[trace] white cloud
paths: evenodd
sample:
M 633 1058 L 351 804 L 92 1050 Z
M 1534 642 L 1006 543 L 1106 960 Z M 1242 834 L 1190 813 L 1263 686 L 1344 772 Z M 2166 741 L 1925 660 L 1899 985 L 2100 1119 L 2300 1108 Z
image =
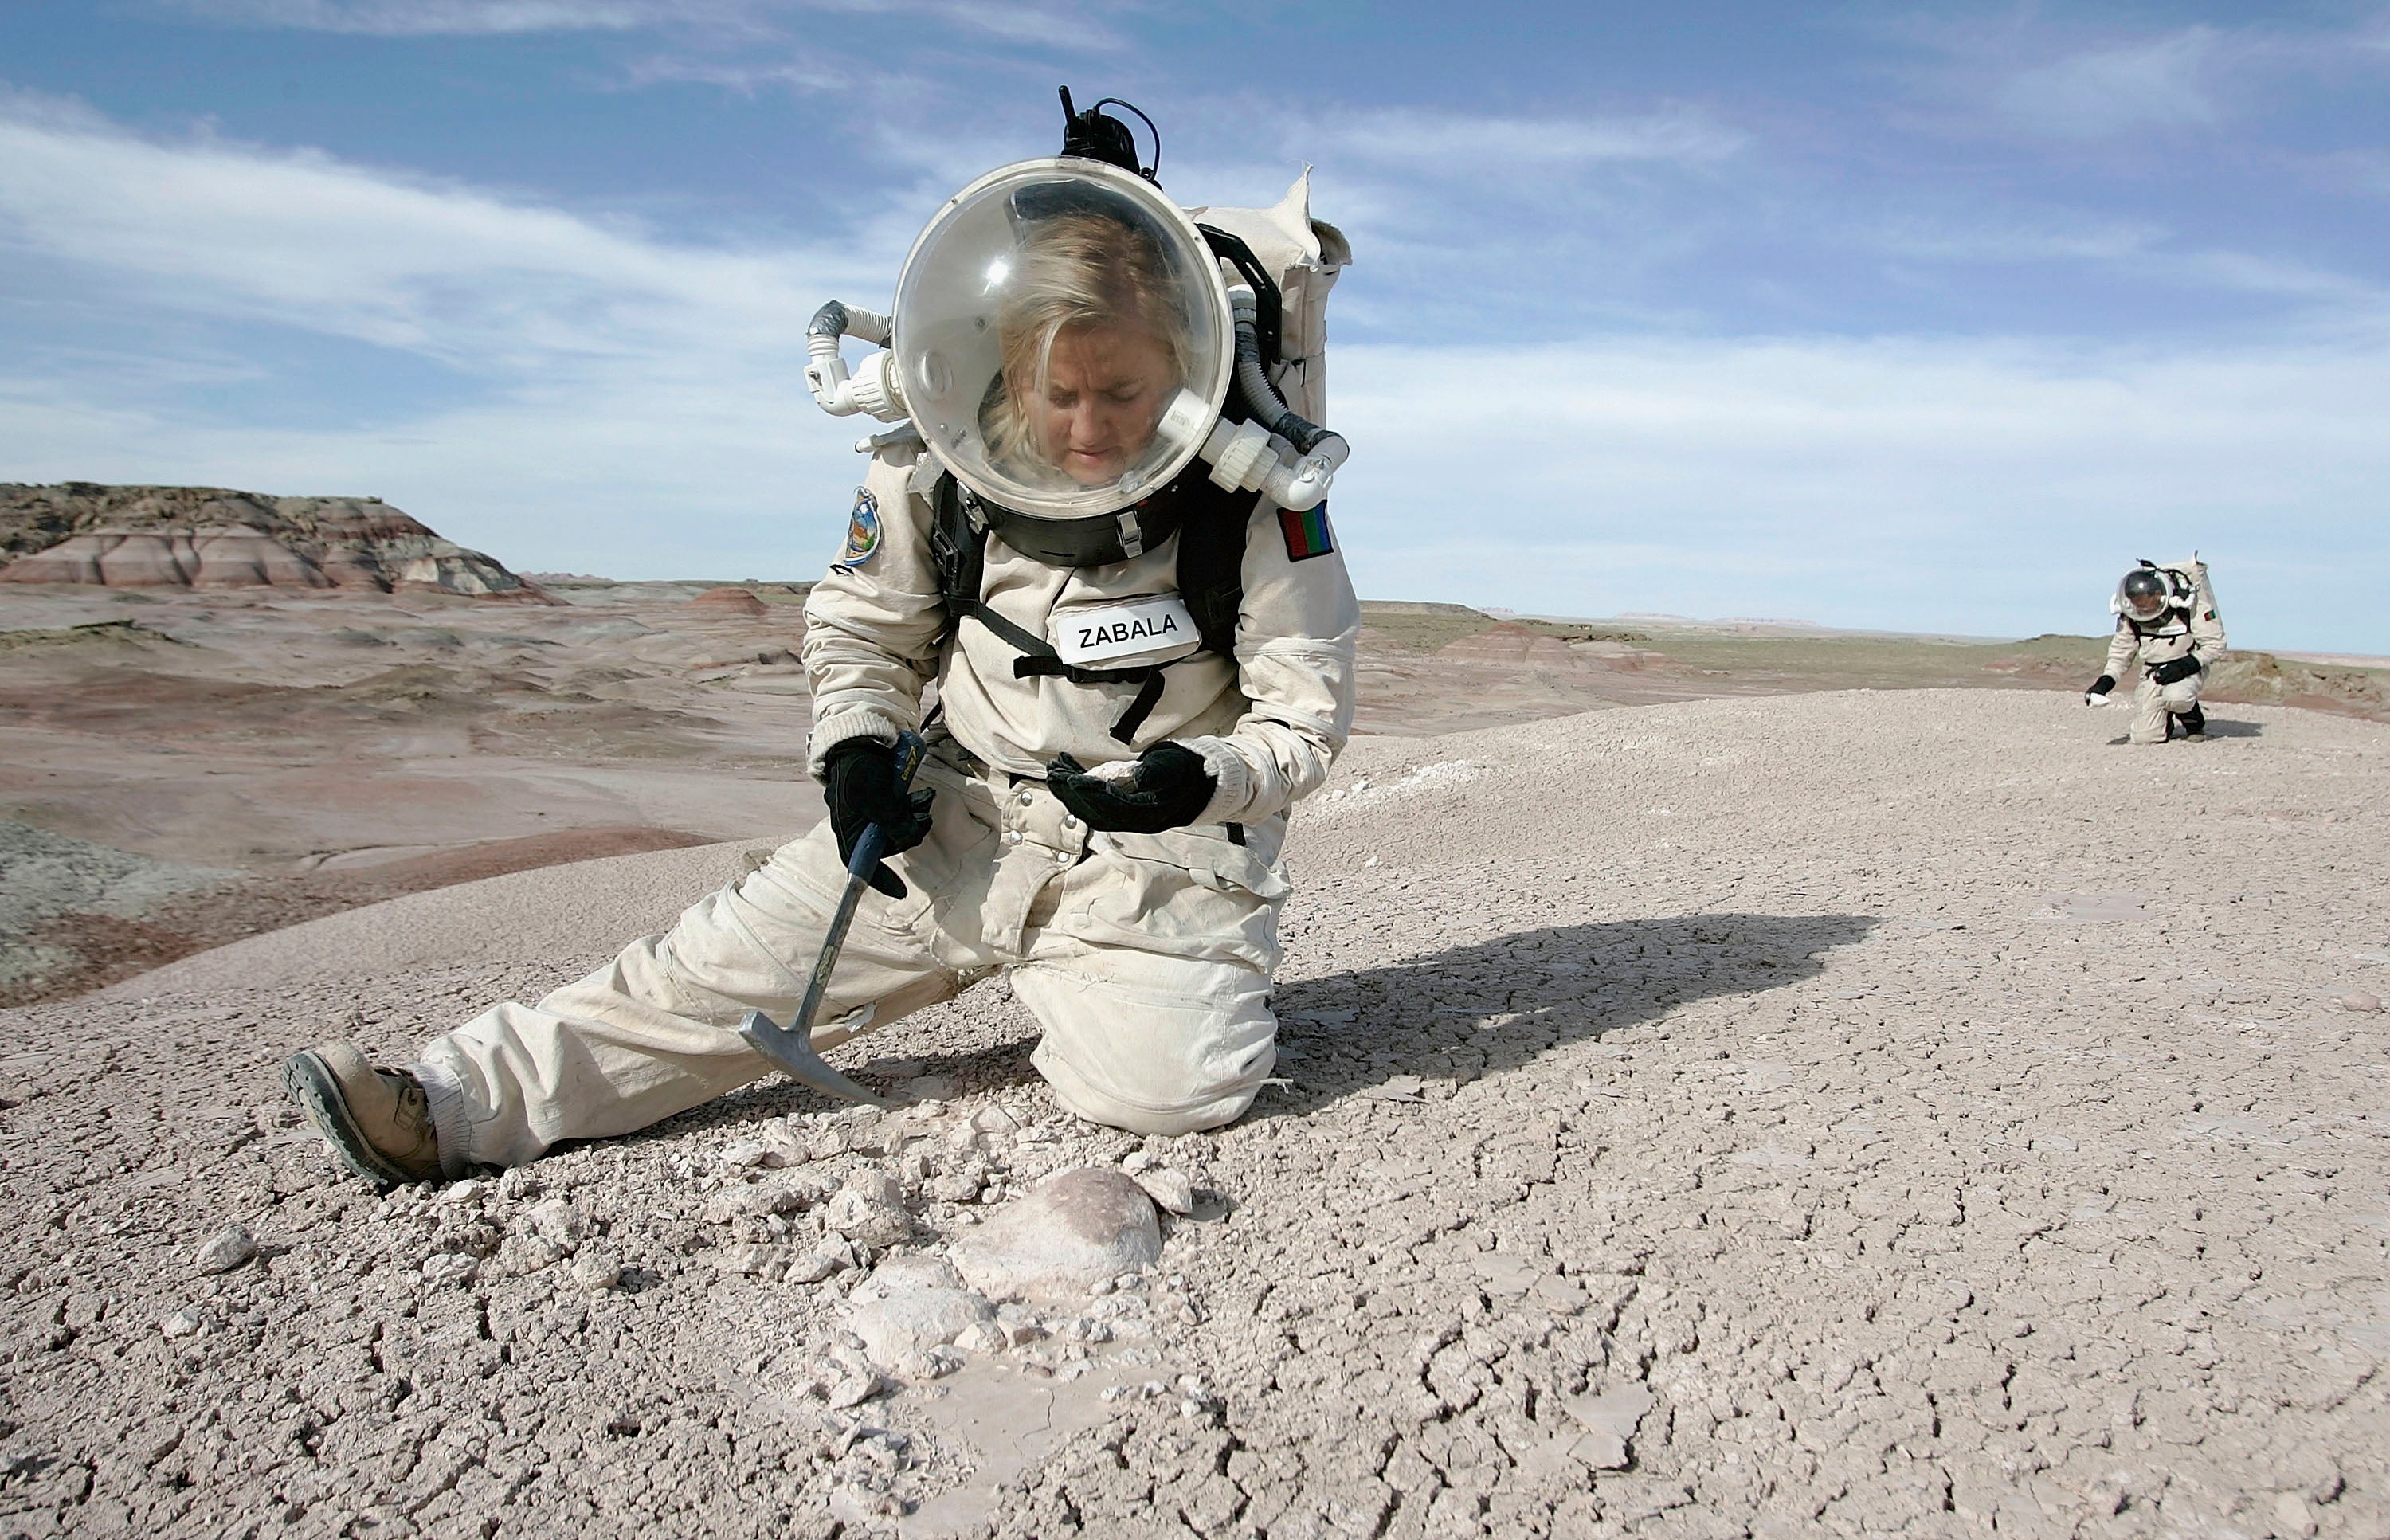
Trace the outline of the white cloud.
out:
M 2226 38 L 2215 30 L 2202 25 L 2151 41 L 2080 52 L 2014 74 L 2000 87 L 1996 100 L 2010 121 L 2032 132 L 2066 137 L 2095 138 L 2143 128 L 2208 128 L 2222 118 L 2216 76 Z
M 860 462 L 843 447 L 858 428 L 815 413 L 800 386 L 803 319 L 821 298 L 883 295 L 919 212 L 874 203 L 857 216 L 873 234 L 712 247 L 492 190 L 212 139 L 146 140 L 76 109 L 19 101 L 0 111 L 0 255 L 161 339 L 150 358 L 17 349 L 0 359 L 0 476 L 223 483 L 276 492 L 373 492 L 516 565 L 642 575 L 803 573 L 828 558 Z M 1334 507 L 1365 591 L 1563 612 L 1759 613 L 1975 633 L 2094 626 L 2114 565 L 2200 545 L 2216 560 L 2242 641 L 2390 652 L 2380 604 L 2380 488 L 2390 483 L 2390 341 L 2353 326 L 2332 345 L 2092 347 L 1946 338 L 1524 341 L 1337 348 L 1331 417 L 1356 446 Z M 390 350 L 433 361 L 454 384 L 428 406 L 392 406 L 365 384 L 339 422 L 306 429 L 255 406 L 273 337 L 329 338 L 367 374 Z M 2278 553 L 2338 553 L 2327 571 L 2297 571 Z
M 1485 115 L 1412 108 L 1374 110 L 1319 120 L 1305 141 L 1322 146 L 1320 153 L 1342 152 L 1372 164 L 1500 179 L 1521 166 L 1543 167 L 1642 161 L 1702 166 L 1730 159 L 1745 148 L 1747 137 L 1700 107 L 1681 104 L 1641 114 L 1594 117 Z
M 383 36 L 494 35 L 559 31 L 623 31 L 658 24 L 688 8 L 663 4 L 657 0 L 183 0 L 184 8 L 209 19 L 246 25 Z
M 0 261 L 72 290 L 85 314 L 151 332 L 160 352 L 148 359 L 19 346 L 0 368 L 0 464 L 11 479 L 117 479 L 383 494 L 455 535 L 536 566 L 545 548 L 636 567 L 640 555 L 737 540 L 739 526 L 801 499 L 790 489 L 850 476 L 840 443 L 854 430 L 819 417 L 801 387 L 803 323 L 823 298 L 882 292 L 900 252 L 829 241 L 732 249 L 675 242 L 632 222 L 604 221 L 484 189 L 359 167 L 319 153 L 270 151 L 209 138 L 169 143 L 140 138 L 74 108 L 19 100 L 0 105 Z M 345 427 L 312 430 L 251 425 L 305 385 L 305 376 L 229 381 L 242 346 L 274 358 L 309 338 L 343 352 Z M 432 361 L 444 380 L 430 409 L 377 405 L 390 353 Z
M 763 251 L 672 244 L 628 222 L 604 222 L 472 187 L 355 166 L 313 151 L 277 152 L 207 138 L 170 144 L 135 137 L 75 109 L 21 101 L 0 104 L 0 241 L 20 252 L 112 275 L 148 301 L 212 315 L 291 326 L 428 356 L 467 373 L 503 376 L 571 359 L 618 359 L 695 340 L 734 350 L 760 332 L 799 332 L 818 287 L 856 265 L 832 244 Z
M 178 0 L 185 9 L 207 19 L 239 25 L 390 37 L 491 36 L 559 32 L 663 32 L 752 39 L 775 37 L 787 19 L 806 14 L 917 15 L 949 21 L 1002 41 L 1077 50 L 1107 50 L 1121 46 L 1121 39 L 1080 8 L 1054 8 L 989 0 Z
M 2380 489 L 2390 482 L 2390 342 L 2297 348 L 2077 348 L 1976 339 L 1600 340 L 1537 349 L 1345 348 L 1332 366 L 1331 417 L 1356 446 L 1336 498 L 1338 522 L 1367 592 L 1470 600 L 1555 613 L 1796 614 L 1841 622 L 1988 635 L 2096 627 L 2111 568 L 2202 547 L 2218 565 L 2245 642 L 2390 651 L 2390 621 L 2367 597 L 2390 544 L 2379 516 Z M 2339 569 L 2290 581 L 2275 568 L 2279 552 L 2341 552 Z

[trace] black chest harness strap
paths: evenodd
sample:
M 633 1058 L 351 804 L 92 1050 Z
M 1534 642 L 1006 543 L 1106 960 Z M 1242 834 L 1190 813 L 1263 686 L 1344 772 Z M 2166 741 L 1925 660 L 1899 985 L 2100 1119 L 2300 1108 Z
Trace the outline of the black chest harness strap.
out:
M 1000 537 L 1008 518 L 1022 518 L 968 496 L 950 474 L 940 476 L 932 495 L 931 545 L 944 605 L 955 625 L 974 619 L 1015 649 L 1014 677 L 1058 676 L 1081 685 L 1135 684 L 1137 691 L 1110 731 L 1115 741 L 1130 744 L 1163 696 L 1166 663 L 1118 669 L 1088 668 L 1065 662 L 1051 644 L 1000 614 L 983 600 L 986 540 L 992 532 Z M 1201 648 L 1232 659 L 1238 618 L 1241 607 L 1244 539 L 1253 494 L 1224 493 L 1201 474 L 1187 477 L 1177 498 L 1177 586 L 1197 630 Z M 1106 560 L 1124 559 L 1126 552 L 1101 552 Z

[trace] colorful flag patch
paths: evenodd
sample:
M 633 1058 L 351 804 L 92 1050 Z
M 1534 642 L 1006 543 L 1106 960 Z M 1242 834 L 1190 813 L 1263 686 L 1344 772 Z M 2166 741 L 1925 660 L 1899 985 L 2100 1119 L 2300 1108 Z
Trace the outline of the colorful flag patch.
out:
M 1290 560 L 1297 562 L 1330 553 L 1334 549 L 1328 519 L 1327 503 L 1323 502 L 1308 510 L 1279 509 L 1278 515 Z

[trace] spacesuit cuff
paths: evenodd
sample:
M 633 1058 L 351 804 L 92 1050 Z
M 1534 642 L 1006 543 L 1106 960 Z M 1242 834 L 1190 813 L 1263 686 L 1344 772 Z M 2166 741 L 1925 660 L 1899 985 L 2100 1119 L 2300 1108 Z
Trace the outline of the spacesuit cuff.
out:
M 813 727 L 809 751 L 809 768 L 816 776 L 821 776 L 828 751 L 838 743 L 854 738 L 868 737 L 893 743 L 905 728 L 893 718 L 871 711 L 849 711 L 840 712 L 816 722 Z
M 1199 753 L 1216 783 L 1214 794 L 1194 822 L 1211 824 L 1242 819 L 1252 798 L 1253 777 L 1249 764 L 1231 744 L 1220 738 L 1199 738 L 1184 740 L 1184 746 Z

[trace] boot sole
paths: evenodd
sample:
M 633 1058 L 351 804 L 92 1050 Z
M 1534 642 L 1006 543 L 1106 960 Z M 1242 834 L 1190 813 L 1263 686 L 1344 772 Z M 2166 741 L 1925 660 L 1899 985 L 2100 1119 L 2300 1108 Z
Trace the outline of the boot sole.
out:
M 422 1179 L 403 1171 L 386 1159 L 362 1134 L 328 1066 L 313 1051 L 302 1051 L 287 1059 L 283 1067 L 286 1090 L 323 1137 L 337 1159 L 355 1174 L 386 1187 L 410 1184 Z

